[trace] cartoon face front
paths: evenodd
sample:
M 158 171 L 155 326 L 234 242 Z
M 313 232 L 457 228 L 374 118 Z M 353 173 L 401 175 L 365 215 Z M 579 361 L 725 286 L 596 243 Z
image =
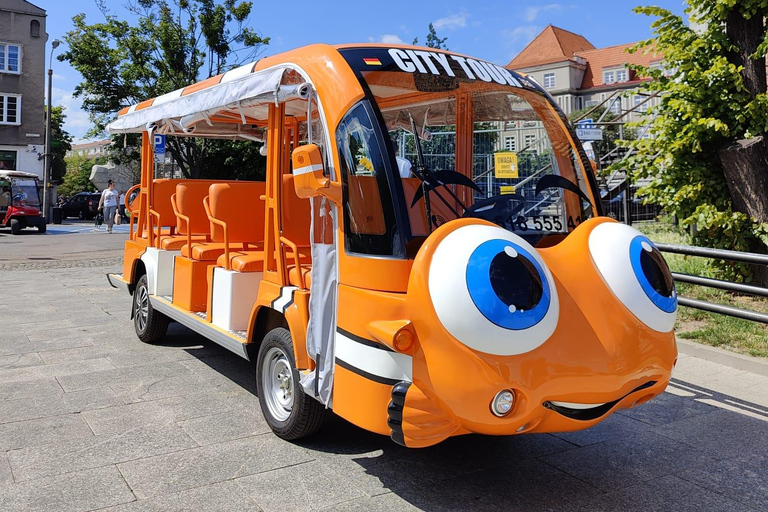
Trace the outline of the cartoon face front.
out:
M 512 232 L 483 221 L 464 219 L 446 224 L 431 235 L 415 260 L 407 297 L 412 311 L 417 311 L 413 323 L 419 342 L 413 356 L 413 382 L 408 389 L 400 389 L 402 406 L 401 434 L 408 446 L 426 445 L 416 410 L 432 409 L 433 416 L 443 416 L 444 429 L 432 437 L 468 432 L 503 435 L 524 432 L 568 431 L 586 428 L 602 420 L 612 411 L 638 404 L 660 393 L 667 385 L 676 356 L 673 328 L 677 306 L 676 292 L 667 265 L 651 241 L 634 229 L 605 218 L 589 219 L 554 246 L 537 249 Z

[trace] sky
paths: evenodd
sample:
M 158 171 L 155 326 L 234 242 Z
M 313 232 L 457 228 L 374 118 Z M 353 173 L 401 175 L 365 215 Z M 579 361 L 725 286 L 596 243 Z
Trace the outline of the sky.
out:
M 429 23 L 433 24 L 439 38 L 447 37 L 446 44 L 450 50 L 500 64 L 504 66 L 549 24 L 580 34 L 598 48 L 637 41 L 651 37 L 651 18 L 633 13 L 632 8 L 638 5 L 658 5 L 682 16 L 685 0 L 574 0 L 552 1 L 490 0 L 425 2 L 392 0 L 380 3 L 342 0 L 331 2 L 295 0 L 284 2 L 254 0 L 248 26 L 271 39 L 260 56 L 272 55 L 313 43 L 403 42 L 409 44 L 418 36 L 419 44 L 425 44 Z M 82 76 L 65 62 L 59 62 L 55 57 L 64 47 L 54 50 L 52 104 L 65 106 L 66 119 L 64 129 L 80 143 L 91 126 L 88 114 L 81 109 L 81 100 L 72 95 Z M 47 32 L 49 36 L 46 56 L 50 55 L 50 42 L 63 36 L 72 29 L 72 16 L 85 12 L 87 22 L 96 23 L 104 20 L 94 0 L 29 0 L 35 5 L 47 11 Z M 113 14 L 126 20 L 130 16 L 124 8 L 127 0 L 103 0 Z

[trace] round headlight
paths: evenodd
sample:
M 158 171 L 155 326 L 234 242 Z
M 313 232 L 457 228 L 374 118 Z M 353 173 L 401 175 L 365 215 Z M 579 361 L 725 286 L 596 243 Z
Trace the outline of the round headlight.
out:
M 492 412 L 497 416 L 501 417 L 509 413 L 512 409 L 514 405 L 515 396 L 513 391 L 509 390 L 503 390 L 496 394 L 492 402 L 491 407 Z

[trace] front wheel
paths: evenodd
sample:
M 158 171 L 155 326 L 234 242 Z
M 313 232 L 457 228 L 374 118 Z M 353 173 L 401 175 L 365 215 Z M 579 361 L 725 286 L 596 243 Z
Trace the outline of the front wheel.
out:
M 148 287 L 146 274 L 141 276 L 136 286 L 133 297 L 134 323 L 136 334 L 141 341 L 147 343 L 155 343 L 163 338 L 167 331 L 170 319 L 162 313 L 155 311 L 149 299 Z
M 43 223 L 39 225 L 38 228 L 39 233 L 45 233 L 47 229 L 47 225 L 44 223 Z
M 17 219 L 11 219 L 10 223 L 11 231 L 13 235 L 17 235 L 20 233 L 21 229 L 21 225 L 19 220 Z
M 85 211 L 84 210 L 80 210 L 78 213 L 78 219 L 81 220 L 86 220 L 86 218 L 87 216 Z
M 261 409 L 266 420 L 270 427 L 277 436 L 286 440 L 293 440 L 308 436 L 317 431 L 323 422 L 324 406 L 304 392 L 299 380 L 299 374 L 295 367 L 293 347 L 290 332 L 284 328 L 277 328 L 267 333 L 259 348 L 257 363 L 257 390 Z

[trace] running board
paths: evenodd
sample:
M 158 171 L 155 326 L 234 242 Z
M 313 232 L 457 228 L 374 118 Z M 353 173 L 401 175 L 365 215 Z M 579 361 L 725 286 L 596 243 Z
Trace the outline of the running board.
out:
M 121 289 L 127 291 L 131 294 L 129 287 L 129 283 L 124 280 L 122 274 L 107 273 L 106 275 L 109 283 L 113 288 Z
M 247 360 L 249 360 L 244 337 L 239 336 L 235 333 L 222 330 L 212 325 L 194 313 L 181 310 L 162 298 L 152 295 L 149 298 L 153 308 L 166 316 L 216 343 Z

